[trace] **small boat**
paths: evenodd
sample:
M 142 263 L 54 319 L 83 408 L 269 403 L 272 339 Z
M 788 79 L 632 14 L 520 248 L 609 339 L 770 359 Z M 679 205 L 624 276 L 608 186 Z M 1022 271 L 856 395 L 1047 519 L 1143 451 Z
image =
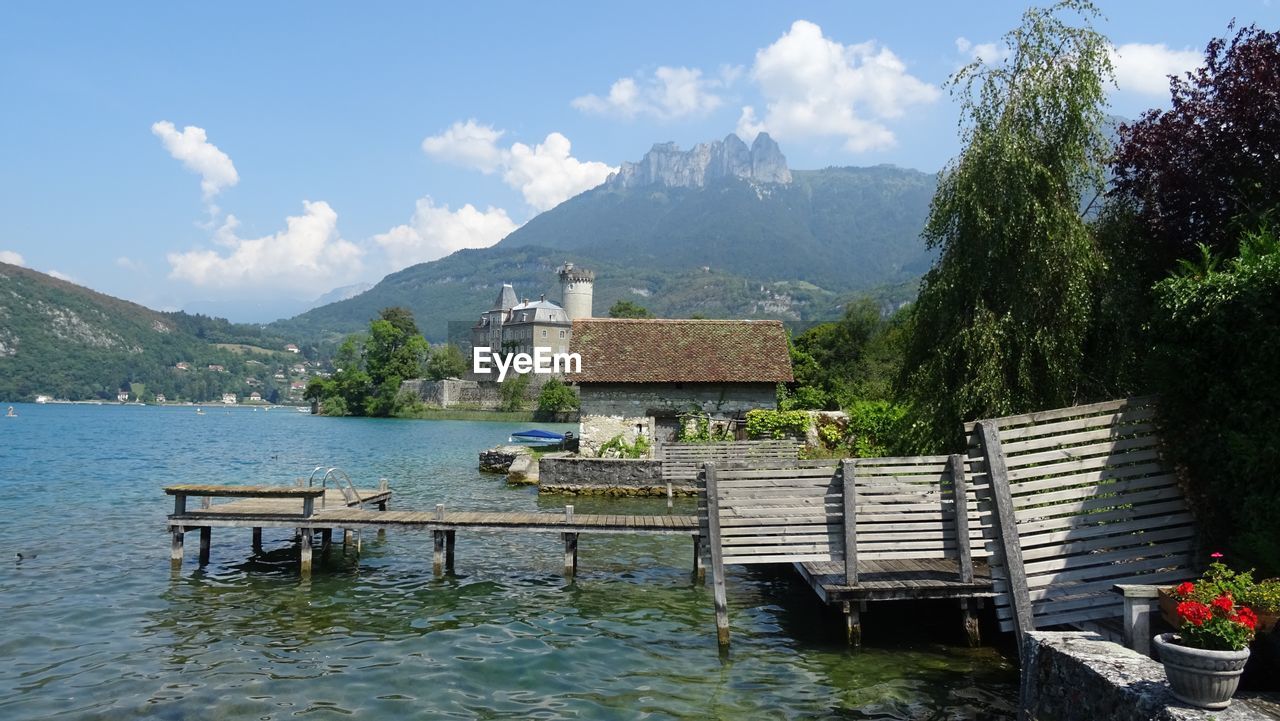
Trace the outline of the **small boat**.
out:
M 201 408 L 197 408 L 196 410 L 196 414 L 201 415 L 205 415 L 205 411 Z
M 564 434 L 535 429 L 511 434 L 509 438 L 509 442 L 514 443 L 531 443 L 546 444 L 563 442 L 565 438 Z
M 7 410 L 6 417 L 17 417 L 17 414 L 13 406 L 9 406 Z

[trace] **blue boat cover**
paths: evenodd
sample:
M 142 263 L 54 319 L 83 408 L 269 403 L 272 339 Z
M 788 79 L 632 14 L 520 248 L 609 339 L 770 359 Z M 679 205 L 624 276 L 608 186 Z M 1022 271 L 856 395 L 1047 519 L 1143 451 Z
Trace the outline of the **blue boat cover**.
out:
M 535 429 L 511 434 L 511 438 L 516 438 L 540 440 L 550 440 L 559 441 L 564 439 L 564 435 L 560 433 L 556 433 L 548 431 Z

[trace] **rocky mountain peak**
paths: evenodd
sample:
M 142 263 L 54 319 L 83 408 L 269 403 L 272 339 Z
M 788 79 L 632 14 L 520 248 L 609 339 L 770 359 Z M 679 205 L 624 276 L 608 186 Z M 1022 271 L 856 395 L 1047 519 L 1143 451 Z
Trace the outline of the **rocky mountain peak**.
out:
M 683 151 L 673 142 L 655 144 L 638 163 L 624 162 L 619 171 L 610 176 L 607 182 L 611 187 L 631 188 L 655 185 L 666 187 L 689 187 L 700 188 L 717 179 L 736 177 L 763 183 L 790 183 L 792 178 L 784 156 L 777 144 L 768 134 L 761 132 L 756 138 L 750 148 L 735 134 L 731 133 L 722 140 L 698 144 L 688 151 Z

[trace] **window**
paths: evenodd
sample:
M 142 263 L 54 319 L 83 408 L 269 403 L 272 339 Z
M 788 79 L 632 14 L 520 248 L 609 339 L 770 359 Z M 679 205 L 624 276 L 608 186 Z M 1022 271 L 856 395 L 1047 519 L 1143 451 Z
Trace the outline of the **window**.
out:
M 545 339 L 548 335 L 548 331 L 544 328 L 541 332 L 541 337 Z
M 559 333 L 559 338 L 563 340 L 566 336 L 566 334 L 564 330 L 560 330 Z

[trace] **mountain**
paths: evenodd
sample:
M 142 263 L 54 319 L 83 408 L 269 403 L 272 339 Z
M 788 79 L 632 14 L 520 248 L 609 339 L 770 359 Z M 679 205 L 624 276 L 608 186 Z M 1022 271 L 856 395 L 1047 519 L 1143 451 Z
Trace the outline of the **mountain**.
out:
M 618 172 L 610 176 L 605 185 L 614 188 L 635 188 L 654 185 L 669 187 L 705 187 L 707 183 L 726 178 L 737 178 L 753 180 L 763 183 L 790 183 L 792 177 L 780 148 L 766 132 L 757 136 L 750 149 L 736 134 L 729 134 L 724 140 L 698 144 L 689 151 L 682 151 L 673 143 L 655 144 L 639 163 L 624 162 Z
M 779 147 L 764 133 L 749 148 L 734 135 L 683 152 L 672 143 L 657 144 L 637 163 L 626 163 L 605 182 L 539 215 L 491 248 L 467 250 L 391 274 L 365 293 L 267 326 L 276 334 L 329 339 L 363 329 L 381 308 L 397 304 L 410 308 L 430 340 L 438 341 L 471 325 L 490 305 L 503 283 L 513 283 L 521 297 L 559 299 L 555 268 L 567 260 L 596 271 L 594 312 L 602 316 L 614 301 L 628 298 L 661 315 L 819 320 L 837 315 L 844 299 L 869 292 L 891 307 L 912 297 L 915 283 L 934 258 L 920 237 L 937 179 L 931 174 L 890 166 L 790 170 Z
M 145 387 L 148 394 L 163 393 L 169 398 L 203 402 L 231 392 L 247 396 L 250 377 L 265 398 L 275 389 L 274 372 L 299 361 L 298 356 L 283 352 L 285 341 L 254 326 L 233 325 L 224 320 L 183 313 L 162 313 L 19 266 L 0 263 L 0 400 L 29 400 L 40 394 L 73 400 L 100 398 L 114 400 L 120 387 Z M 178 371 L 175 367 L 180 361 L 190 365 L 190 370 Z M 208 370 L 210 364 L 223 366 L 224 371 Z

